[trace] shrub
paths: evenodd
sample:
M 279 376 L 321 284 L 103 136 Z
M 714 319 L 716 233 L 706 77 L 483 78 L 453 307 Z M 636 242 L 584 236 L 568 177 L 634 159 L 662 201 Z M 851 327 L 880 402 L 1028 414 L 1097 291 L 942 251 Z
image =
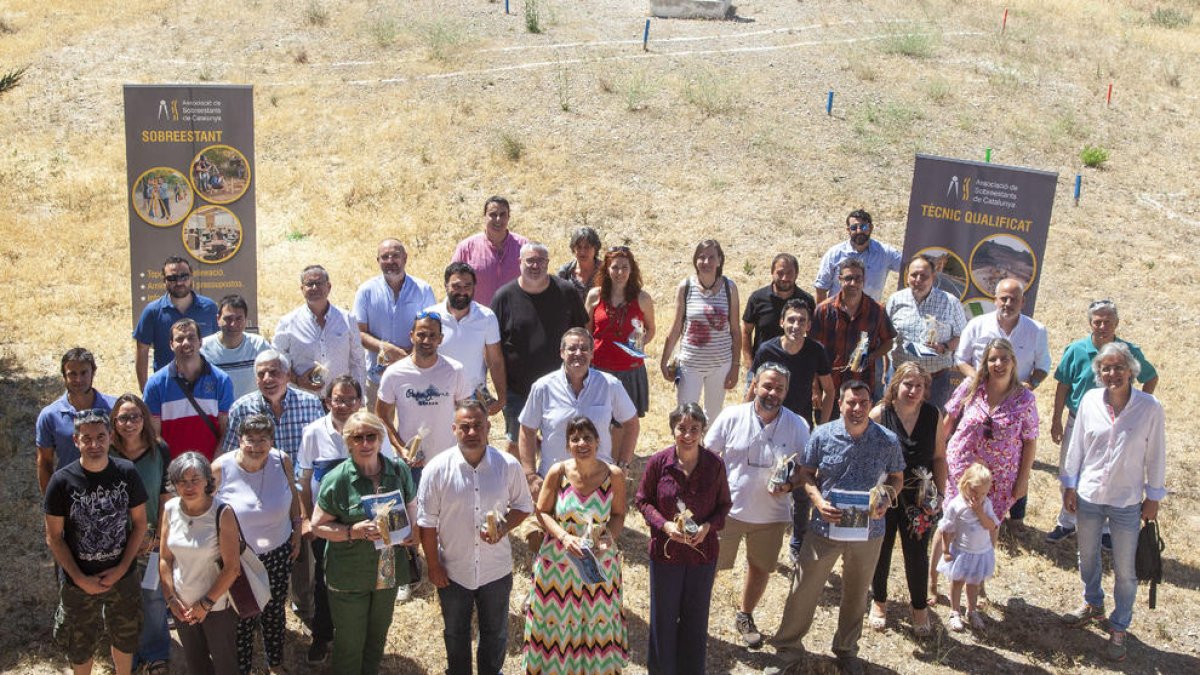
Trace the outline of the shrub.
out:
M 525 0 L 524 7 L 524 17 L 526 29 L 529 33 L 538 34 L 544 32 L 540 23 L 539 0 Z
M 1190 24 L 1192 20 L 1191 14 L 1175 8 L 1165 7 L 1158 7 L 1150 15 L 1150 22 L 1155 25 L 1169 29 L 1179 28 Z
M 1109 158 L 1109 151 L 1102 147 L 1088 145 L 1080 152 L 1080 157 L 1086 167 L 1093 168 L 1100 168 L 1106 163 Z
M 318 26 L 322 26 L 326 25 L 329 19 L 329 11 L 317 0 L 310 0 L 305 9 L 305 20 L 309 25 Z

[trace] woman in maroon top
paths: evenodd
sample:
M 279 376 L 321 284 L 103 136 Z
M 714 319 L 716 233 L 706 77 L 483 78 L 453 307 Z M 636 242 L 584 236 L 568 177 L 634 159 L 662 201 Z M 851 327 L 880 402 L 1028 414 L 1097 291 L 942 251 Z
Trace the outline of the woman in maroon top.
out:
M 654 309 L 652 297 L 643 290 L 639 267 L 628 247 L 617 246 L 608 249 L 597 273 L 597 284 L 588 293 L 584 306 L 590 319 L 588 327 L 595 340 L 593 367 L 613 375 L 619 379 L 637 408 L 638 417 L 643 417 L 648 407 L 648 380 L 643 358 L 634 354 L 644 354 L 645 345 L 651 341 L 655 333 Z
M 725 466 L 721 459 L 700 445 L 707 423 L 703 410 L 697 403 L 688 403 L 671 412 L 669 420 L 675 444 L 653 455 L 647 463 L 634 501 L 650 526 L 650 621 L 648 670 L 654 674 L 704 673 L 709 611 L 718 551 L 717 531 L 723 528 L 731 502 Z

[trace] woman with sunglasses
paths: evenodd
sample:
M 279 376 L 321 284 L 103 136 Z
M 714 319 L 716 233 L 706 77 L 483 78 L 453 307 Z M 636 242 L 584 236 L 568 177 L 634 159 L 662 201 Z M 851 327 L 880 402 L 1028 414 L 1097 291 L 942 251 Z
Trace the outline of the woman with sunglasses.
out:
M 648 408 L 649 398 L 648 378 L 644 362 L 645 345 L 655 336 L 654 307 L 652 297 L 643 290 L 640 270 L 631 251 L 625 245 L 609 248 L 597 274 L 598 285 L 588 292 L 585 305 L 589 320 L 588 328 L 595 341 L 593 367 L 613 375 L 620 381 L 636 407 L 638 416 L 643 418 Z
M 350 460 L 333 467 L 323 478 L 312 518 L 313 533 L 328 542 L 325 557 L 325 575 L 334 630 L 332 671 L 343 675 L 379 673 L 388 630 L 391 624 L 398 587 L 411 583 L 407 556 L 394 547 L 414 545 L 412 536 L 377 550 L 376 543 L 386 535 L 364 509 L 363 496 L 399 491 L 410 523 L 415 523 L 415 488 L 408 466 L 379 454 L 387 431 L 382 419 L 370 413 L 359 411 L 351 415 L 343 425 L 342 432 Z
M 168 490 L 167 469 L 170 459 L 166 444 L 156 435 L 150 422 L 150 412 L 140 397 L 131 393 L 126 393 L 116 399 L 112 405 L 114 433 L 111 441 L 110 454 L 133 462 L 148 496 L 146 507 L 148 530 L 137 559 L 139 578 L 143 578 L 150 561 L 150 553 L 159 549 L 158 535 L 161 507 L 171 496 Z M 142 587 L 144 621 L 138 651 L 134 657 L 134 670 L 144 666 L 150 675 L 165 674 L 169 672 L 168 662 L 171 640 L 167 622 L 167 610 L 163 596 L 158 588 L 147 589 Z
M 1000 338 L 990 341 L 983 351 L 977 373 L 958 387 L 946 405 L 941 438 L 948 438 L 946 457 L 949 472 L 945 497 L 947 501 L 957 496 L 959 479 L 970 465 L 978 461 L 990 470 L 993 480 L 989 496 L 997 514 L 1006 514 L 1012 503 L 1027 493 L 1029 477 L 1036 453 L 1039 420 L 1034 393 L 1022 386 L 1016 374 L 1016 356 L 1012 345 L 1007 339 Z M 936 563 L 942 555 L 940 538 L 935 537 L 931 562 Z M 937 572 L 930 568 L 930 596 L 937 597 Z

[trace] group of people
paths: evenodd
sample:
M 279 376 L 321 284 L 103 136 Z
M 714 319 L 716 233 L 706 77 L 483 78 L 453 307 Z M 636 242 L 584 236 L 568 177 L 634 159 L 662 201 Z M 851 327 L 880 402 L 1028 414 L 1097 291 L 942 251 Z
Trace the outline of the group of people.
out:
M 224 179 L 219 168 L 205 156 L 201 155 L 196 161 L 193 166 L 193 172 L 197 189 L 203 193 L 208 193 L 221 190 L 224 186 Z
M 271 671 L 282 669 L 286 605 L 312 629 L 309 662 L 332 660 L 335 673 L 378 673 L 394 608 L 423 576 L 438 590 L 449 673 L 500 672 L 506 656 L 514 567 L 510 535 L 525 537 L 532 553 L 531 589 L 524 603 L 524 665 L 529 672 L 618 673 L 628 660 L 619 545 L 649 393 L 646 346 L 656 335 L 654 304 L 629 246 L 602 248 L 596 231 L 581 227 L 569 241 L 575 259 L 551 275 L 547 247 L 510 232 L 508 200 L 495 196 L 485 202 L 483 231 L 460 242 L 443 276 L 444 299 L 407 271 L 407 249 L 395 238 L 379 242 L 379 275 L 359 285 L 352 309 L 330 303 L 330 274 L 318 264 L 300 271 L 302 304 L 279 321 L 271 342 L 247 330 L 248 303 L 235 294 L 213 301 L 193 291 L 191 263 L 173 256 L 162 267 L 165 295 L 147 306 L 134 332 L 139 394 L 108 397 L 93 388 L 96 360 L 82 347 L 61 357 L 65 394 L 39 415 L 36 440 L 48 542 L 60 574 L 61 601 L 54 631 L 77 672 L 88 672 L 98 638 L 107 633 L 117 671 L 166 672 L 171 617 L 191 672 L 250 672 L 258 633 Z M 900 538 L 915 634 L 932 634 L 928 605 L 942 575 L 950 577 L 951 630 L 986 626 L 976 600 L 995 563 L 992 547 L 1001 521 L 1021 521 L 1039 432 L 1034 392 L 1050 372 L 1045 328 L 1021 313 L 1024 289 L 1015 279 L 997 285 L 996 311 L 966 322 L 959 300 L 937 288 L 935 262 L 918 254 L 904 265 L 905 287 L 880 304 L 887 273 L 902 270 L 900 253 L 873 239 L 870 214 L 854 210 L 846 220 L 848 239 L 823 256 L 813 296 L 797 286 L 798 260 L 785 252 L 771 260 L 771 282 L 750 295 L 738 326 L 739 295 L 716 240 L 701 241 L 692 252 L 693 273 L 679 283 L 659 370 L 677 391 L 669 425 L 674 444 L 646 458 L 632 500 L 650 528 L 650 672 L 703 672 L 715 573 L 733 568 L 744 539 L 747 569 L 733 624 L 749 648 L 764 643 L 754 617 L 790 527 L 793 574 L 775 644 L 783 668 L 798 661 L 827 577 L 842 558 L 842 602 L 833 648 L 844 668 L 861 672 L 857 651 L 863 622 L 885 631 L 891 549 Z M 1052 435 L 1061 445 L 1062 512 L 1049 541 L 1078 535 L 1085 603 L 1064 619 L 1078 626 L 1103 617 L 1100 548 L 1110 540 L 1117 580 L 1108 653 L 1122 659 L 1134 592 L 1133 553 L 1139 520 L 1154 518 L 1164 491 L 1163 409 L 1151 395 L 1158 376 L 1136 347 L 1116 337 L 1117 307 L 1101 300 L 1087 310 L 1092 334 L 1070 345 L 1058 368 Z M 264 569 L 271 600 L 258 612 L 237 605 L 229 593 L 248 554 Z M 507 447 L 490 446 L 491 416 L 502 412 Z M 726 407 L 726 393 L 745 382 L 744 402 Z
M 178 202 L 183 201 L 183 192 L 179 185 L 173 184 L 163 177 L 154 178 L 146 177 L 141 180 L 141 189 L 142 212 L 150 219 L 171 220 L 171 200 Z

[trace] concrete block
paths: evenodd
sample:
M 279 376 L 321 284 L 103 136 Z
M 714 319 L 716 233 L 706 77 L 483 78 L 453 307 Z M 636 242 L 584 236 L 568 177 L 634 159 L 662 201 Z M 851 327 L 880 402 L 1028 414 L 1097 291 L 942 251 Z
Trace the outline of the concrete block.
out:
M 725 19 L 732 11 L 731 0 L 650 0 L 651 12 L 654 17 L 665 18 L 706 19 Z

